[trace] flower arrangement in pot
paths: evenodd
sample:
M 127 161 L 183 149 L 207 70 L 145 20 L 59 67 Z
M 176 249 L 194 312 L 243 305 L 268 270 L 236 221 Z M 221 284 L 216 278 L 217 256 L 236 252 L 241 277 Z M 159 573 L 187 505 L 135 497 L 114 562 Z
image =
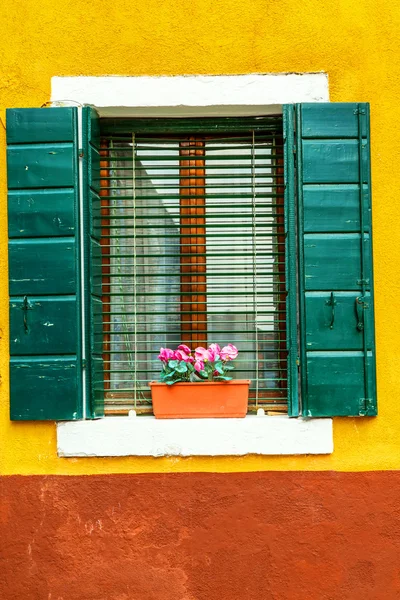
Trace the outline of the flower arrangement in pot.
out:
M 217 344 L 210 344 L 209 348 L 199 347 L 193 351 L 186 345 L 181 343 L 175 351 L 168 348 L 161 348 L 158 357 L 162 364 L 161 382 L 150 382 L 152 393 L 153 411 L 156 418 L 199 418 L 222 417 L 243 417 L 247 414 L 249 380 L 234 380 L 231 376 L 234 366 L 233 361 L 238 357 L 238 350 L 232 343 L 222 348 Z

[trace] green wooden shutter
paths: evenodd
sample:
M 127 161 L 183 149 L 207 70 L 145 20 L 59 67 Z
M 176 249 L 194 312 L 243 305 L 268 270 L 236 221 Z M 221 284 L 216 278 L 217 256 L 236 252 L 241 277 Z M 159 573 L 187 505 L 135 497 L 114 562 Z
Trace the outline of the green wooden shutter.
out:
M 8 180 L 10 330 L 10 388 L 11 420 L 55 420 L 78 419 L 84 415 L 81 379 L 81 317 L 79 251 L 78 168 L 78 129 L 76 108 L 53 108 L 49 109 L 11 109 L 7 111 L 7 146 Z
M 103 348 L 103 342 L 102 269 L 102 258 L 100 242 L 101 229 L 94 227 L 94 223 L 98 222 L 101 217 L 100 178 L 100 136 L 99 117 L 96 111 L 90 107 L 83 107 L 84 166 L 85 220 L 84 224 L 85 238 L 85 270 L 86 274 L 85 305 L 87 327 L 86 331 L 87 381 L 87 396 L 90 400 L 91 416 L 96 417 L 104 416 L 104 397 Z
M 365 104 L 310 104 L 296 105 L 296 139 L 299 270 L 300 354 L 302 389 L 302 411 L 304 416 L 372 416 L 377 414 L 376 393 L 373 300 L 369 117 L 369 106 Z

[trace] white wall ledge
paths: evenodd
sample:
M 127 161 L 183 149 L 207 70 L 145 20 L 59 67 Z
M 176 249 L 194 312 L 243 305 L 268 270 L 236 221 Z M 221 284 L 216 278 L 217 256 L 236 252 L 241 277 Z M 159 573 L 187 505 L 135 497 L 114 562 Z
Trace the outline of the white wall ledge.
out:
M 282 104 L 301 102 L 329 102 L 329 89 L 327 73 L 281 73 L 274 74 L 159 76 L 56 76 L 52 78 L 51 100 L 55 103 L 69 101 L 94 105 L 101 117 L 171 117 L 194 116 L 242 116 L 281 113 Z
M 284 455 L 329 454 L 333 452 L 333 428 L 331 419 L 305 419 L 282 416 L 271 417 L 265 416 L 248 416 L 243 419 L 182 419 L 158 420 L 153 417 L 109 417 L 92 421 L 81 421 L 57 423 L 58 456 L 63 457 L 100 457 L 145 456 L 159 457 L 166 456 L 243 456 L 248 454 L 267 455 Z

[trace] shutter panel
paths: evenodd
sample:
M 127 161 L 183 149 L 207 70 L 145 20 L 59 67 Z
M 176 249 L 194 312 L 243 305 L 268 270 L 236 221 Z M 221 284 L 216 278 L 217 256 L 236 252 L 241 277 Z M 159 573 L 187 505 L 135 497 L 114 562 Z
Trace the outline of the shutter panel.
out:
M 371 199 L 369 129 L 369 106 L 365 104 L 315 104 L 296 105 L 296 133 L 299 263 L 300 353 L 302 387 L 303 416 L 372 416 L 377 414 L 375 371 L 371 220 Z
M 90 400 L 91 417 L 99 417 L 104 415 L 104 394 L 103 349 L 103 335 L 102 331 L 103 315 L 102 290 L 102 255 L 100 243 L 101 228 L 94 227 L 94 223 L 98 224 L 101 213 L 100 162 L 100 134 L 99 117 L 96 111 L 90 107 L 83 107 L 84 162 L 84 168 L 85 220 L 84 224 L 85 240 L 85 270 L 88 275 L 85 297 L 86 327 L 87 381 L 87 396 Z M 108 205 L 108 199 L 104 202 Z
M 10 412 L 12 420 L 61 420 L 82 418 L 82 403 L 80 329 L 78 175 L 77 108 L 52 108 L 48 109 L 11 109 L 7 111 L 7 135 L 9 250 L 10 334 Z

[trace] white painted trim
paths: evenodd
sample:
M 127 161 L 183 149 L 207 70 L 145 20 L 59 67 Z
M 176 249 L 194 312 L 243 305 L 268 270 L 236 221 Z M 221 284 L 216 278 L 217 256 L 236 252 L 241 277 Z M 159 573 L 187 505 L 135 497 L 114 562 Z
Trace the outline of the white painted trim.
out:
M 58 456 L 63 457 L 162 456 L 241 456 L 249 454 L 271 455 L 329 454 L 333 452 L 333 431 L 331 419 L 294 419 L 284 416 L 269 417 L 249 416 L 243 419 L 184 419 L 158 420 L 153 417 L 113 417 L 92 421 L 82 421 L 57 423 Z
M 173 117 L 190 116 L 239 116 L 281 113 L 282 104 L 301 102 L 329 102 L 329 90 L 327 73 L 311 73 L 297 74 L 288 74 L 258 74 L 242 75 L 134 77 L 124 76 L 106 76 L 52 77 L 51 101 L 63 103 L 67 101 L 93 105 L 101 116 L 140 116 L 145 117 L 169 116 Z
M 262 454 L 266 455 L 311 454 L 325 454 L 333 452 L 332 419 L 314 420 L 292 419 L 285 417 L 257 417 L 249 416 L 244 419 L 157 420 L 152 417 L 135 418 L 125 417 L 98 420 L 61 423 L 57 425 L 58 456 L 208 456 Z M 273 114 L 281 112 L 283 104 L 302 102 L 329 102 L 328 76 L 322 73 L 289 74 L 266 74 L 206 76 L 146 77 L 105 76 L 101 77 L 52 77 L 51 101 L 62 105 L 68 102 L 93 105 L 101 116 L 111 117 L 126 116 L 156 117 L 209 116 L 239 116 Z

